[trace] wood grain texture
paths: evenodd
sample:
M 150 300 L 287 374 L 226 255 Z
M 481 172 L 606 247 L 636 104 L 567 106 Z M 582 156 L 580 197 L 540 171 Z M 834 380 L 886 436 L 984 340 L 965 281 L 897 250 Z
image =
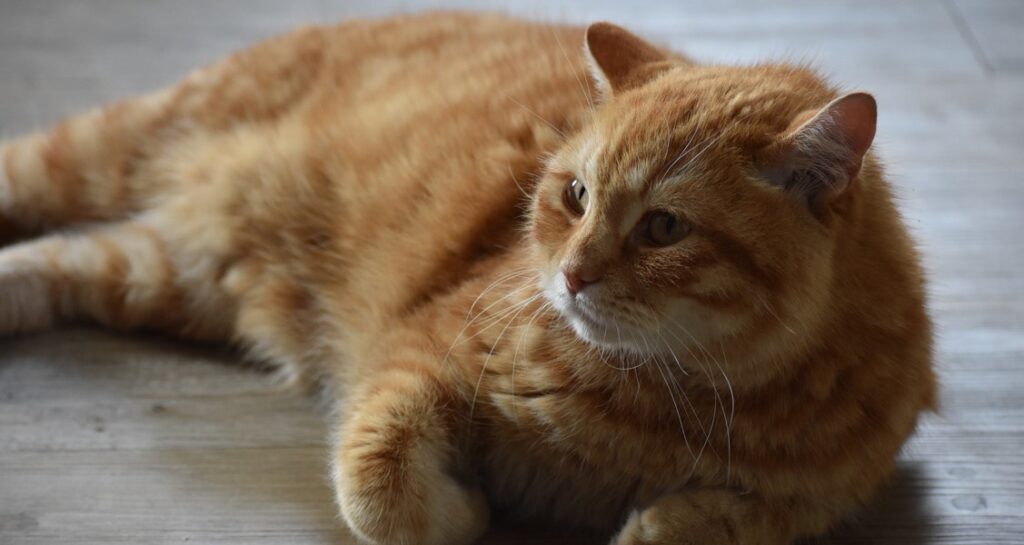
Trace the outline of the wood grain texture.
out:
M 613 20 L 709 62 L 743 62 L 782 57 L 809 60 L 827 69 L 841 85 L 874 91 L 880 103 L 879 147 L 901 196 L 901 209 L 920 240 L 932 281 L 931 303 L 938 329 L 938 365 L 943 384 L 942 411 L 928 418 L 903 455 L 898 473 L 878 501 L 821 543 L 850 544 L 1017 544 L 1024 533 L 1024 285 L 1024 215 L 1024 76 L 1022 72 L 1024 3 L 1013 0 L 900 0 L 655 2 L 637 8 L 621 2 L 474 1 L 186 0 L 162 3 L 127 0 L 5 0 L 0 6 L 0 135 L 12 135 L 43 126 L 83 108 L 165 85 L 189 69 L 261 38 L 305 22 L 442 7 L 485 7 L 559 21 Z M 79 330 L 0 342 L 0 544 L 103 543 L 196 543 L 257 544 L 354 543 L 337 519 L 326 474 L 325 425 L 314 401 L 282 395 L 266 376 L 237 364 L 221 353 L 149 339 L 133 339 Z M 522 530 L 494 532 L 484 543 L 570 543 L 568 538 Z

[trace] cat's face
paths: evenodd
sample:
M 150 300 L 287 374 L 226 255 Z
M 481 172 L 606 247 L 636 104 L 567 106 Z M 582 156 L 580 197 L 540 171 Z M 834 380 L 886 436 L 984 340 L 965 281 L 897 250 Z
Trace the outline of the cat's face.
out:
M 682 99 L 663 119 L 646 119 L 639 108 L 611 103 L 604 105 L 594 124 L 553 157 L 537 194 L 533 231 L 541 259 L 541 284 L 546 297 L 585 342 L 641 354 L 676 349 L 691 336 L 702 341 L 746 327 L 754 304 L 770 296 L 779 274 L 767 266 L 776 237 L 793 238 L 778 231 L 781 223 L 789 229 L 797 227 L 783 215 L 801 211 L 773 198 L 777 192 L 751 179 L 745 159 L 728 132 L 727 121 L 702 112 L 700 102 Z M 633 100 L 643 102 L 653 98 L 634 96 Z
M 552 157 L 535 197 L 531 226 L 543 293 L 584 342 L 634 355 L 708 349 L 733 337 L 767 329 L 791 329 L 820 309 L 829 279 L 833 238 L 825 207 L 849 186 L 874 131 L 874 102 L 866 95 L 849 95 L 817 111 L 807 111 L 808 94 L 828 97 L 828 90 L 817 82 L 797 81 L 807 74 L 775 69 L 696 68 L 666 61 L 643 77 L 626 78 L 633 86 L 616 87 L 615 76 L 603 71 L 605 101 L 596 112 L 593 121 Z

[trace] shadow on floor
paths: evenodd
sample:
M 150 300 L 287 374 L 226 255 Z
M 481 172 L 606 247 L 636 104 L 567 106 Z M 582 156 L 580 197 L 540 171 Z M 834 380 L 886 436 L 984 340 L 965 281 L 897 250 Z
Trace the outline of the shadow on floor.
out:
M 930 480 L 926 467 L 919 463 L 904 461 L 899 463 L 889 483 L 879 494 L 876 500 L 824 537 L 807 541 L 803 545 L 859 545 L 883 543 L 898 543 L 902 545 L 929 545 L 933 543 L 935 515 L 929 511 L 926 503 L 927 485 Z M 561 544 L 568 545 L 604 545 L 608 540 L 579 538 L 544 530 L 499 528 L 493 531 L 482 541 L 481 545 Z
M 810 541 L 806 545 L 841 545 L 885 543 L 899 543 L 903 545 L 929 545 L 932 541 L 935 516 L 929 510 L 926 502 L 927 484 L 931 480 L 924 465 L 918 462 L 901 461 L 898 465 L 890 481 L 880 492 L 875 501 L 837 527 L 828 536 Z

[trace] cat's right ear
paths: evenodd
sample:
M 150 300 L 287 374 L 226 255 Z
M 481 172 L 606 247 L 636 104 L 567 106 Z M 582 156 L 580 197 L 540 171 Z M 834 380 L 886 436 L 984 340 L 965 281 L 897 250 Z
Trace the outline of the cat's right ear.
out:
M 616 94 L 641 85 L 655 76 L 668 66 L 669 57 L 662 51 L 621 27 L 607 22 L 598 22 L 590 25 L 585 32 L 584 49 L 592 75 L 602 99 L 607 100 Z

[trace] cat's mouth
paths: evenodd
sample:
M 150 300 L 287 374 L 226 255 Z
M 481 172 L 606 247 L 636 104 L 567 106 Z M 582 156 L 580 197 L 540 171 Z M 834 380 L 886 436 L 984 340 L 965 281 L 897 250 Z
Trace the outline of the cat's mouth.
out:
M 597 329 L 606 330 L 618 326 L 611 317 L 603 316 L 595 309 L 591 309 L 588 305 L 582 304 L 575 300 L 571 300 L 565 309 L 570 318 L 578 321 L 587 329 Z
M 545 286 L 544 293 L 545 297 L 559 313 L 581 341 L 604 349 L 638 354 L 658 350 L 651 343 L 640 324 L 628 319 L 623 319 L 615 309 L 616 305 L 601 301 L 600 294 L 584 292 L 574 295 L 570 294 L 559 281 L 549 280 Z
M 564 305 L 560 305 L 560 311 L 580 339 L 588 343 L 607 349 L 627 351 L 632 353 L 645 352 L 651 349 L 644 340 L 644 335 L 639 329 L 637 325 L 621 319 L 598 303 L 583 297 L 564 297 Z

